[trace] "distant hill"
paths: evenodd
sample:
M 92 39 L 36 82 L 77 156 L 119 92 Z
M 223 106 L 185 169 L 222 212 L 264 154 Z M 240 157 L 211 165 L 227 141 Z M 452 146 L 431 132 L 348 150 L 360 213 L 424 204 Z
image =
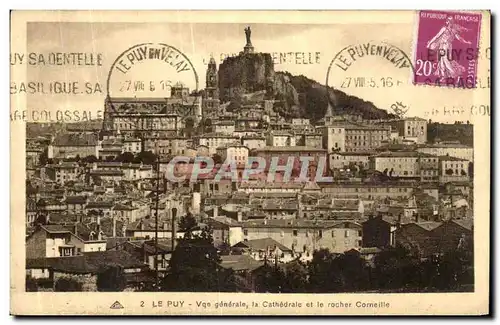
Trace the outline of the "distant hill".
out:
M 26 138 L 35 138 L 40 136 L 55 135 L 59 133 L 70 132 L 76 133 L 81 132 L 94 132 L 99 131 L 102 127 L 103 120 L 99 119 L 95 119 L 97 120 L 74 122 L 70 123 L 54 122 L 47 123 L 27 122 L 26 125 Z
M 463 144 L 473 146 L 473 124 L 447 124 L 437 123 L 429 123 L 427 127 L 427 138 L 428 142 L 433 143 L 440 141 L 458 141 Z
M 325 115 L 329 99 L 336 114 L 340 114 L 360 115 L 365 119 L 378 119 L 395 118 L 396 116 L 389 113 L 385 110 L 377 108 L 372 102 L 366 101 L 355 96 L 351 96 L 339 90 L 327 87 L 314 80 L 308 78 L 302 75 L 295 76 L 287 72 L 276 72 L 276 78 L 282 78 L 284 83 L 288 80 L 298 94 L 299 117 L 309 118 L 312 120 L 319 120 Z M 278 88 L 277 90 L 278 94 L 281 94 Z
M 334 113 L 341 114 L 360 115 L 365 119 L 371 119 L 394 118 L 395 116 L 382 109 L 377 108 L 373 103 L 363 100 L 357 97 L 348 95 L 343 92 L 321 84 L 302 75 L 295 76 L 287 72 L 275 72 L 271 56 L 267 53 L 248 53 L 233 57 L 226 58 L 219 67 L 219 86 L 221 103 L 236 100 L 244 94 L 260 91 L 266 91 L 265 99 L 276 99 L 275 110 L 284 118 L 308 118 L 314 121 L 321 119 L 325 114 L 328 104 L 328 98 L 333 103 Z

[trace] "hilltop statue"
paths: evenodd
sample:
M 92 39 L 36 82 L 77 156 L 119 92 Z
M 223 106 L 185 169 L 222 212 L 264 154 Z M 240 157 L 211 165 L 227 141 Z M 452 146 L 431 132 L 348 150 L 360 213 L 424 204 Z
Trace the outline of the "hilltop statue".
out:
M 244 29 L 246 36 L 247 45 L 251 45 L 251 30 L 249 25 L 248 27 Z

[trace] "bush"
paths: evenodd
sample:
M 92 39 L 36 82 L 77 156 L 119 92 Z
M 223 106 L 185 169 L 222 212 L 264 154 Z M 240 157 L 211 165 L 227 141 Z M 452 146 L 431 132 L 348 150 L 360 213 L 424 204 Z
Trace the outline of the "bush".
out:
M 82 283 L 70 278 L 59 278 L 55 283 L 55 291 L 58 292 L 75 292 L 82 291 Z
M 38 291 L 38 287 L 36 279 L 33 278 L 29 276 L 26 276 L 25 289 L 26 292 L 36 292 Z

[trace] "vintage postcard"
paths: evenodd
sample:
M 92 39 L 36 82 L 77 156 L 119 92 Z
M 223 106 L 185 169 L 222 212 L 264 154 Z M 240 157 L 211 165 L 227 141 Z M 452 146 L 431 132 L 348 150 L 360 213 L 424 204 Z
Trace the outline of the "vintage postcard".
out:
M 11 12 L 10 76 L 11 165 L 11 314 L 18 315 L 489 315 L 490 259 L 490 11 L 400 11 L 15 11 Z

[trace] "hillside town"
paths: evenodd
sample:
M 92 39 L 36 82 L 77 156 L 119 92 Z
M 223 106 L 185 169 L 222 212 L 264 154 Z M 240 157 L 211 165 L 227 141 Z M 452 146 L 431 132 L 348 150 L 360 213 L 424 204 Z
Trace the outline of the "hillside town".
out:
M 474 152 L 469 139 L 429 137 L 429 120 L 408 116 L 368 119 L 350 113 L 338 114 L 334 102 L 330 101 L 321 119 L 291 118 L 283 114 L 280 99 L 272 98 L 266 89 L 239 89 L 237 98 L 224 102 L 218 97 L 229 89 L 220 89 L 218 65 L 212 57 L 207 66 L 204 90 L 196 93 L 180 82 L 171 87 L 171 98 L 106 98 L 104 119 L 85 123 L 28 123 L 26 148 L 26 291 L 196 291 L 293 292 L 469 290 L 473 283 L 472 247 L 473 243 L 473 174 Z M 393 286 L 386 278 L 408 272 L 409 267 L 427 271 L 418 284 L 399 278 Z M 468 278 L 460 283 L 454 273 L 444 279 L 443 264 L 447 270 L 460 267 L 459 275 Z M 249 39 L 239 57 L 256 55 Z M 249 172 L 259 160 L 264 162 L 262 168 Z

